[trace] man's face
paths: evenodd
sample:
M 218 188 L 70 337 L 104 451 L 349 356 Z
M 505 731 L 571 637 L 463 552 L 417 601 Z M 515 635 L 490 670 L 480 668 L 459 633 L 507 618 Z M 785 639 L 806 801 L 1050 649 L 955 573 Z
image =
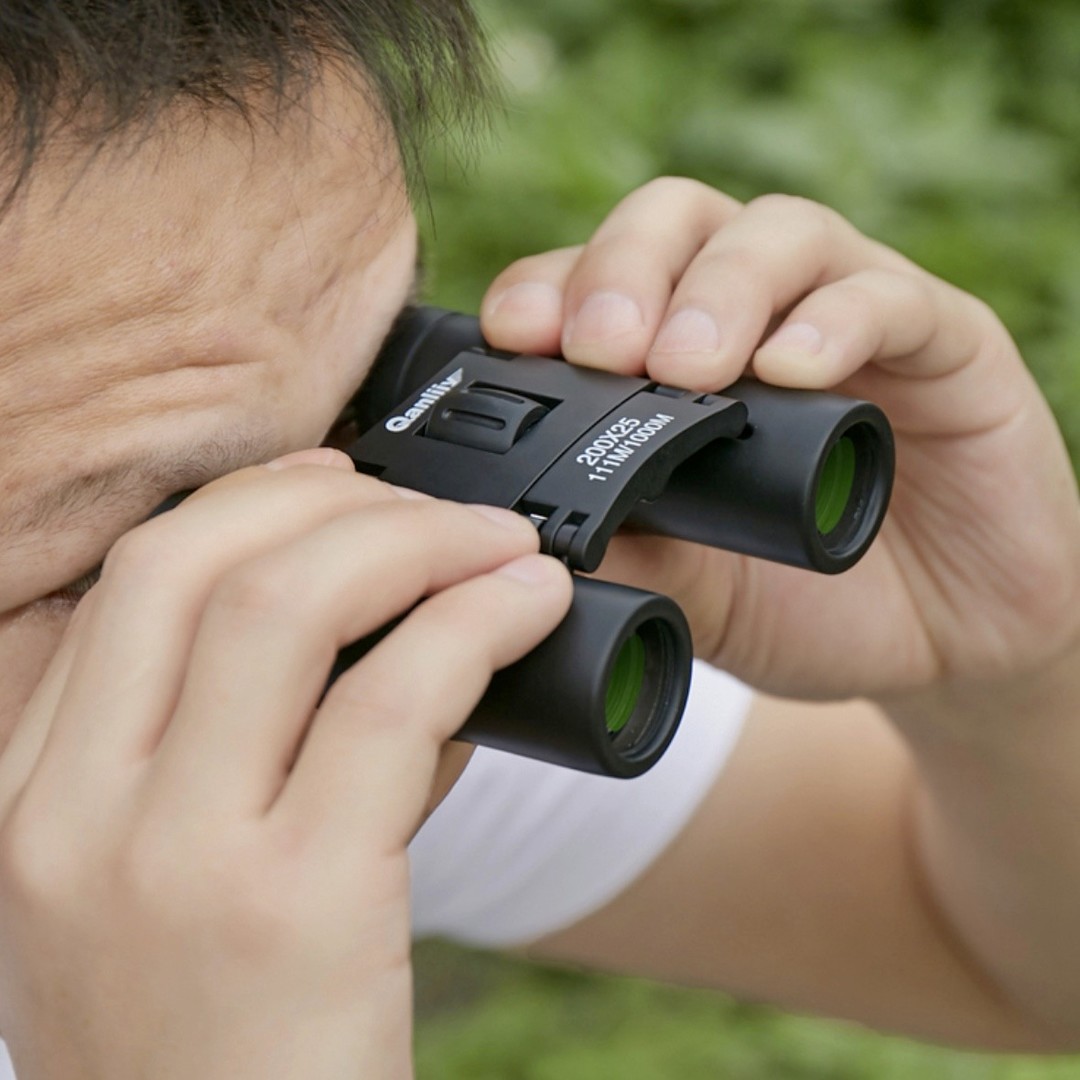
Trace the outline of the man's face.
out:
M 216 118 L 172 117 L 138 148 L 110 147 L 91 163 L 55 143 L 35 168 L 30 189 L 0 223 L 0 656 L 0 748 L 50 659 L 74 604 L 74 595 L 57 593 L 99 563 L 110 544 L 167 496 L 237 468 L 319 442 L 363 376 L 412 287 L 416 245 L 414 224 L 393 145 L 356 88 L 336 82 L 317 92 L 308 117 L 298 116 L 276 132 L 225 114 Z

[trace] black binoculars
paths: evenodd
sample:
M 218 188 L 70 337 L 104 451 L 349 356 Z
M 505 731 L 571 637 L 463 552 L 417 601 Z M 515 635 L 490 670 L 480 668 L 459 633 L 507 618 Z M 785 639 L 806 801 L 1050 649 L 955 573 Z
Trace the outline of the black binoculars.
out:
M 826 573 L 842 572 L 862 557 L 878 531 L 889 501 L 894 471 L 894 444 L 888 421 L 876 406 L 829 393 L 781 389 L 745 377 L 721 393 L 701 393 L 570 365 L 562 360 L 502 353 L 487 346 L 475 318 L 430 307 L 405 311 L 350 410 L 359 438 L 346 448 L 358 471 L 442 498 L 511 508 L 534 521 L 543 551 L 562 559 L 572 571 L 588 573 L 598 568 L 612 535 L 623 525 Z M 457 738 L 586 771 L 618 777 L 638 776 L 657 762 L 676 732 L 689 689 L 693 645 L 680 607 L 667 597 L 575 575 L 572 609 L 557 629 L 525 658 L 497 674 Z M 332 678 L 353 663 L 382 635 L 374 635 L 341 651 Z

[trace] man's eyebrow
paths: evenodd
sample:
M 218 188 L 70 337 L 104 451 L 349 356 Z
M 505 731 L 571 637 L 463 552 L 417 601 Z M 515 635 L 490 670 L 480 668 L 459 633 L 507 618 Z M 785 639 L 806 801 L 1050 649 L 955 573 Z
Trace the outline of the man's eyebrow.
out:
M 99 513 L 106 500 L 112 513 L 129 516 L 152 511 L 153 504 L 147 506 L 147 497 L 159 498 L 198 487 L 221 475 L 266 459 L 272 451 L 269 437 L 237 432 L 218 435 L 191 448 L 164 449 L 124 460 L 109 466 L 80 473 L 33 493 L 14 506 L 6 509 L 0 520 L 0 536 L 83 524 L 87 513 Z

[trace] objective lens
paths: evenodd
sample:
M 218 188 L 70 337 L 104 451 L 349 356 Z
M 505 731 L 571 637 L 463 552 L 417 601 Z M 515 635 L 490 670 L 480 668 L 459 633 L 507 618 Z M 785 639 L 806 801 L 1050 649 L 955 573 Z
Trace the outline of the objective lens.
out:
M 606 694 L 606 720 L 608 733 L 613 737 L 623 731 L 635 711 L 644 683 L 646 663 L 646 645 L 639 634 L 634 634 L 623 645 L 615 661 Z
M 815 507 L 816 525 L 820 534 L 827 535 L 837 528 L 843 518 L 854 488 L 857 458 L 856 447 L 851 438 L 845 436 L 839 439 L 828 455 L 820 477 Z

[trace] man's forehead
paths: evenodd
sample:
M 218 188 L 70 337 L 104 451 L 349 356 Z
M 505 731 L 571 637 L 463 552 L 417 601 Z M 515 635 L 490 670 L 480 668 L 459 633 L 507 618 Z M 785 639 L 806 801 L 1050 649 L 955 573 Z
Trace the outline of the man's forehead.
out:
M 18 205 L 0 221 L 0 431 L 0 612 L 61 586 L 99 560 L 119 534 L 143 520 L 163 498 L 290 449 L 316 445 L 359 383 L 408 293 L 415 250 L 415 227 L 400 171 L 378 158 L 388 144 L 367 132 L 354 95 L 339 101 L 329 88 L 316 125 L 238 140 L 226 127 L 198 125 L 131 153 L 104 154 L 78 175 L 78 182 L 44 155 Z

